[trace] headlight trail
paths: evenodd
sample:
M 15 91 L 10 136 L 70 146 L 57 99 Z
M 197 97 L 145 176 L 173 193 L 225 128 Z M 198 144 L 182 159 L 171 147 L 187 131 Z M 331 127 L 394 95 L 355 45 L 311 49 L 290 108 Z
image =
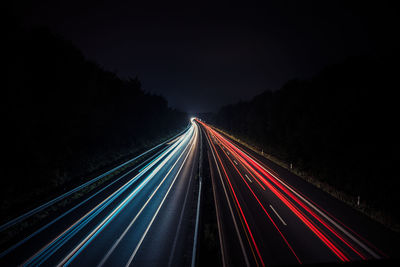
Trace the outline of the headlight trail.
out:
M 81 207 L 94 198 L 127 176 L 146 163 L 154 158 L 156 158 L 168 148 L 164 148 L 153 156 L 136 166 L 127 172 L 110 183 L 104 187 L 101 188 L 93 194 L 70 209 L 54 219 L 37 230 L 25 238 L 9 248 L 1 253 L 0 254 L 0 259 L 6 255 L 23 244 L 42 232 L 68 215 Z
M 195 118 L 191 118 L 190 125 L 182 134 L 175 136 L 133 159 L 115 168 L 66 193 L 89 186 L 108 173 L 116 174 L 70 202 L 43 220 L 0 254 L 0 266 L 152 266 L 194 266 L 202 259 L 204 235 L 205 226 L 201 226 L 203 212 L 207 212 L 209 226 L 219 248 L 216 254 L 221 256 L 222 266 L 260 266 L 286 264 L 305 264 L 358 261 L 373 259 L 384 259 L 388 256 L 371 243 L 377 244 L 380 248 L 383 241 L 366 232 L 371 229 L 379 229 L 376 225 L 355 213 L 348 207 L 293 174 L 258 155 L 214 128 Z M 214 199 L 205 205 L 200 204 L 205 197 Z M 51 201 L 57 201 L 67 195 L 63 194 Z M 208 160 L 202 160 L 201 148 Z M 368 227 L 356 227 L 363 221 Z M 382 230 L 379 234 L 389 235 Z M 120 166 L 127 166 L 118 172 Z
M 134 184 L 137 180 L 143 176 L 150 170 L 155 167 L 150 173 L 133 191 L 128 197 L 124 199 L 114 211 L 110 214 L 107 217 L 95 230 L 84 239 L 87 241 L 103 226 L 105 227 L 112 218 L 122 210 L 128 202 L 132 200 L 136 195 L 154 176 L 168 161 L 178 150 L 182 148 L 185 143 L 190 138 L 194 131 L 192 126 L 186 134 L 144 168 L 135 176 L 125 184 L 78 220 L 72 225 L 25 262 L 24 265 L 29 266 L 33 266 L 42 264 L 84 227 L 100 213 Z
M 158 145 L 127 161 L 98 176 L 83 184 L 45 203 L 7 222 L 0 226 L 0 232 L 5 230 L 22 221 L 32 216 L 62 200 L 76 192 L 94 183 L 104 177 L 116 171 L 138 159 L 146 155 L 160 147 L 166 143 L 169 142 L 181 134 L 179 134 Z

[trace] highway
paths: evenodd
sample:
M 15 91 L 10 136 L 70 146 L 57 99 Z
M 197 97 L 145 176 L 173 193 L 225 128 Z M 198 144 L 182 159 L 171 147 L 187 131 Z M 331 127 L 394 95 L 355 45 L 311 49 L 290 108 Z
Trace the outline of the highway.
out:
M 218 232 L 218 246 L 221 260 L 214 265 L 231 266 L 255 266 L 335 263 L 386 259 L 395 256 L 398 251 L 398 236 L 293 174 L 224 135 L 200 120 L 192 119 L 191 125 L 186 131 L 66 193 L 0 226 L 1 232 L 18 224 L 84 188 L 93 184 L 107 175 L 130 163 L 135 163 L 114 177 L 56 213 L 44 219 L 42 223 L 28 231 L 16 241 L 0 252 L 0 266 L 194 266 L 196 262 L 201 193 L 201 180 L 199 173 L 200 153 L 210 165 L 210 173 Z M 203 143 L 207 151 L 200 152 Z
M 361 214 L 284 169 L 258 155 L 217 131 L 202 121 L 198 120 L 207 144 L 216 211 L 220 248 L 223 266 L 257 266 L 338 263 L 371 260 L 375 262 L 389 257 L 388 252 L 398 240 L 392 233 Z M 380 249 L 385 246 L 385 253 Z
M 0 266 L 60 266 L 65 265 L 80 266 L 187 266 L 191 264 L 193 255 L 196 255 L 194 243 L 198 217 L 198 204 L 199 184 L 198 173 L 200 142 L 200 131 L 198 125 L 192 121 L 191 126 L 181 135 L 167 143 L 161 145 L 151 152 L 151 156 L 137 165 L 121 173 L 83 198 L 80 202 L 70 206 L 60 214 L 47 219 L 43 224 L 0 253 Z M 32 212 L 21 216 L 3 227 L 4 229 L 31 216 Z

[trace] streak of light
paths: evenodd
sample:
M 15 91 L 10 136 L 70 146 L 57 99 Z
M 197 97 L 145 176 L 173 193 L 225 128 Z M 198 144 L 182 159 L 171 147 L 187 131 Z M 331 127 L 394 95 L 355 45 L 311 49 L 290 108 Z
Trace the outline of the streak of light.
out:
M 153 216 L 151 220 L 141 238 L 135 249 L 131 255 L 128 261 L 125 266 L 129 266 L 132 262 L 143 241 L 145 238 L 150 228 L 158 214 L 165 201 L 165 200 L 169 194 L 169 193 L 182 169 L 190 153 L 190 152 L 196 143 L 197 142 L 192 142 L 192 145 L 191 145 L 188 153 L 187 153 L 185 158 L 174 178 L 166 193 L 165 193 L 164 197 L 161 202 Z M 171 168 L 170 172 L 173 169 Z
M 217 172 L 218 170 L 220 180 L 222 185 L 229 209 L 234 225 L 236 233 L 238 237 L 239 242 L 244 258 L 246 265 L 247 266 L 251 266 L 250 265 L 247 254 L 245 250 L 243 241 L 239 232 L 238 224 L 237 223 L 228 194 L 222 179 L 222 175 L 214 152 L 212 142 L 210 142 L 211 137 L 210 136 L 208 132 L 206 133 L 210 138 L 206 140 L 208 141 L 211 151 L 213 157 L 216 164 Z M 222 243 L 223 237 L 221 233 L 221 226 L 220 222 L 218 226 L 219 228 L 219 233 L 222 256 L 223 266 L 225 267 L 227 263 L 226 258 L 226 253 L 224 256 L 224 244 Z M 215 189 L 214 178 L 213 180 L 213 184 L 214 198 L 217 199 L 215 193 Z M 218 217 L 218 215 L 219 214 L 218 210 L 216 212 Z M 216 210 L 218 207 L 218 205 L 216 205 Z M 220 221 L 219 219 L 218 222 Z
M 150 175 L 144 181 L 121 203 L 88 235 L 58 264 L 61 265 L 67 265 L 72 262 L 75 257 L 102 231 L 122 210 L 138 193 L 147 183 L 149 181 L 154 177 L 159 170 L 163 168 L 174 154 L 178 151 L 179 147 L 186 143 L 182 142 L 173 153 L 170 154 L 163 162 L 158 165 L 156 169 L 152 171 Z M 173 166 L 169 171 L 157 188 L 158 189 L 178 162 L 183 154 L 183 152 L 175 162 Z M 185 136 L 187 139 L 190 135 Z M 139 215 L 144 208 L 143 208 L 137 216 Z
M 305 203 L 315 210 L 326 219 L 347 236 L 377 259 L 379 256 L 334 221 L 299 194 L 291 187 L 276 177 L 257 162 L 251 158 L 208 126 L 203 123 L 202 125 L 216 138 L 219 143 L 224 145 L 240 161 L 253 173 L 296 214 L 342 261 L 349 261 L 348 257 L 337 247 L 333 244 L 325 234 L 299 210 L 279 191 L 271 185 L 274 184 L 276 186 L 286 194 L 326 228 L 361 258 L 366 260 L 365 256 L 348 242 L 336 231 L 326 223 L 316 214 L 303 203 Z M 266 178 L 272 183 L 268 182 Z
M 272 223 L 282 238 L 289 249 L 295 257 L 297 261 L 301 264 L 301 260 L 300 260 L 292 247 L 289 243 L 286 238 L 280 230 L 279 228 L 273 220 L 272 218 L 265 208 L 250 186 L 245 180 L 237 167 L 235 166 L 230 158 L 228 158 L 230 161 L 232 165 L 238 173 L 239 175 L 245 183 L 248 188 L 268 218 Z
M 37 207 L 15 218 L 0 226 L 0 232 L 5 230 L 14 225 L 28 218 L 54 204 L 69 196 L 85 187 L 90 185 L 109 174 L 144 156 L 152 151 L 165 144 L 171 140 L 176 138 L 183 133 L 177 135 L 158 145 L 133 158 L 110 170 L 75 188 Z M 0 256 L 0 259 L 3 255 L 3 252 Z
M 79 203 L 50 222 L 40 228 L 25 238 L 1 253 L 0 258 L 6 255 L 29 240 L 43 231 L 72 212 L 85 204 L 95 197 L 121 180 L 134 171 L 135 171 L 140 167 L 153 159 L 157 157 L 167 149 L 169 147 L 166 147 L 157 153 L 152 157 L 151 157 L 138 165 L 113 181 L 89 197 Z
M 217 157 L 225 175 L 227 181 L 232 193 L 236 204 L 239 209 L 241 216 L 243 219 L 248 232 L 251 238 L 252 243 L 254 247 L 256 250 L 258 257 L 259 258 L 262 265 L 263 266 L 265 266 L 265 264 L 263 260 L 260 252 L 258 247 L 256 243 L 253 235 L 249 225 L 245 216 L 242 208 L 237 197 L 235 190 L 234 190 L 229 177 L 223 164 L 221 159 L 216 150 L 215 146 L 213 144 L 213 148 L 216 153 Z
M 27 260 L 23 264 L 28 266 L 40 264 L 47 260 L 56 251 L 76 234 L 80 230 L 109 205 L 118 197 L 123 193 L 141 177 L 154 166 L 163 159 L 170 159 L 183 145 L 185 140 L 192 134 L 194 128 L 190 128 L 186 134 L 180 138 L 180 140 L 174 144 L 163 153 L 154 161 L 139 173 L 104 200 L 83 216 L 41 249 Z M 156 167 L 156 169 L 147 176 L 145 180 L 140 183 L 136 189 L 140 188 L 139 192 L 149 181 L 160 168 L 166 164 L 166 160 L 165 160 Z M 134 198 L 133 193 L 128 196 Z M 133 191 L 138 193 L 138 190 Z
M 242 162 L 270 189 L 297 217 L 315 233 L 340 260 L 345 261 L 349 261 L 349 258 L 336 246 L 334 244 L 315 224 L 311 221 L 294 205 L 274 187 L 262 176 L 255 170 L 254 165 L 251 165 L 247 162 L 254 162 L 246 155 L 209 127 L 209 130 L 213 132 L 217 139 L 231 149 L 231 152 L 236 154 L 238 159 Z M 323 221 L 322 223 L 324 226 L 329 227 Z M 304 204 L 300 203 L 299 204 L 304 208 Z M 232 149 L 234 148 L 236 148 L 234 152 Z

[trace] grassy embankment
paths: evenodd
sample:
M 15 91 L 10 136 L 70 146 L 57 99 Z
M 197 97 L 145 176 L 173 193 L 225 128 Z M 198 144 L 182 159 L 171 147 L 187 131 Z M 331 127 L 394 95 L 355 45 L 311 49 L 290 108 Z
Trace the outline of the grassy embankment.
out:
M 258 154 L 293 173 L 320 189 L 364 214 L 387 227 L 396 232 L 400 232 L 400 225 L 389 215 L 385 213 L 379 209 L 371 206 L 365 201 L 361 198 L 358 206 L 357 200 L 358 201 L 357 197 L 349 195 L 349 194 L 341 190 L 339 190 L 326 182 L 323 182 L 316 177 L 312 175 L 293 166 L 290 169 L 290 163 L 284 161 L 278 158 L 268 154 L 264 152 L 255 144 L 249 144 L 252 142 L 242 140 L 234 136 L 219 128 L 213 127 L 214 129 L 239 143 Z
M 131 168 L 149 158 L 154 153 L 149 153 L 117 169 L 111 173 L 105 176 L 93 183 L 85 187 L 36 214 L 0 233 L 0 247 L 6 247 L 12 243 L 27 231 L 38 228 L 47 217 L 55 215 L 73 205 L 85 199 L 85 196 L 95 191 L 103 185 L 110 181 Z M 32 195 L 26 195 L 17 201 L 26 207 L 23 211 L 28 211 L 39 205 L 75 188 L 77 186 L 89 181 L 105 172 L 118 166 L 147 150 L 173 137 L 177 133 L 173 133 L 163 138 L 158 139 L 148 143 L 126 155 L 121 155 L 117 158 L 110 157 L 109 162 L 98 162 L 97 165 L 92 164 L 87 174 L 77 179 L 66 179 L 74 182 L 59 184 L 55 184 L 51 190 L 45 190 L 32 192 Z M 5 218 L 11 219 L 23 213 L 19 210 L 12 213 L 4 209 L 1 214 L 10 214 L 4 218 L 2 215 L 2 221 L 6 222 Z M 32 198 L 36 200 L 32 203 Z

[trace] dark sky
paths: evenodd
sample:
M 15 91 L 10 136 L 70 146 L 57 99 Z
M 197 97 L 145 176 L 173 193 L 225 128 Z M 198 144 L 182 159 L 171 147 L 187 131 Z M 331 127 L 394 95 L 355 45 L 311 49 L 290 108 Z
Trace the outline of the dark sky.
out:
M 388 17 L 386 13 L 390 9 L 383 4 L 378 7 L 353 4 L 348 6 L 347 2 L 327 1 L 306 2 L 302 1 L 275 1 L 275 4 L 251 5 L 244 1 L 240 4 L 224 2 L 197 5 L 171 4 L 152 2 L 148 4 L 140 4 L 136 1 L 87 1 L 43 1 L 22 7 L 15 7 L 27 26 L 43 25 L 72 42 L 81 49 L 87 58 L 95 61 L 108 70 L 114 71 L 122 78 L 138 76 L 142 82 L 144 90 L 165 96 L 171 106 L 190 112 L 200 112 L 216 110 L 223 105 L 249 99 L 267 89 L 277 90 L 288 80 L 294 78 L 308 78 L 326 65 L 341 61 L 348 56 L 377 53 L 377 34 L 379 26 L 387 22 L 381 20 Z

